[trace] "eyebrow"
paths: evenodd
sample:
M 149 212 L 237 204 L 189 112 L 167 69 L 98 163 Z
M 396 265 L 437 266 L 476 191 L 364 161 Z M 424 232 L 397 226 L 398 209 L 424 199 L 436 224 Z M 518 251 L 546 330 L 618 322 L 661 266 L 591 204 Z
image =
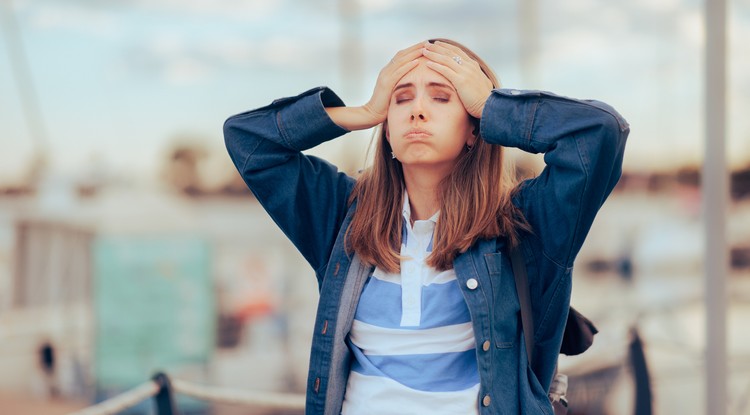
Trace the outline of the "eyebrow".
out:
M 443 83 L 437 82 L 430 82 L 426 85 L 429 87 L 435 87 L 448 89 L 452 91 L 454 91 L 454 89 L 451 85 Z M 414 87 L 414 83 L 406 83 L 398 85 L 394 88 L 394 92 L 400 89 Z

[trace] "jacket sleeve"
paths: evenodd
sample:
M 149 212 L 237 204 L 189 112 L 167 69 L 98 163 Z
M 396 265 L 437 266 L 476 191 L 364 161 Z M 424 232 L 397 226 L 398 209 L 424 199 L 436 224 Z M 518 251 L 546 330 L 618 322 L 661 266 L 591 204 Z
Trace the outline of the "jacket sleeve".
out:
M 319 87 L 294 97 L 278 99 L 268 106 L 232 116 L 224 124 L 225 143 L 230 156 L 240 174 L 259 202 L 319 275 L 326 265 L 338 231 L 347 211 L 347 200 L 355 181 L 324 160 L 311 156 L 304 155 L 302 151 L 345 134 L 346 130 L 335 124 L 325 112 L 325 107 L 344 106 L 343 102 L 329 88 Z
M 545 167 L 538 177 L 522 182 L 513 202 L 521 209 L 532 228 L 533 234 L 523 240 L 521 246 L 525 253 L 535 330 L 532 368 L 544 391 L 548 389 L 556 364 L 570 301 L 572 266 L 599 209 L 619 179 L 626 139 L 629 133 L 629 125 L 613 108 L 601 102 L 577 100 L 538 91 L 494 90 L 486 103 L 480 125 L 481 137 L 491 143 L 517 148 L 532 153 L 544 153 Z
M 562 268 L 571 267 L 601 205 L 619 180 L 625 144 L 629 131 L 629 125 L 613 108 L 601 102 L 578 100 L 538 91 L 495 90 L 485 105 L 480 128 L 482 138 L 491 143 L 518 148 L 529 153 L 543 153 L 546 166 L 538 177 L 523 182 L 515 201 L 543 243 L 544 255 Z

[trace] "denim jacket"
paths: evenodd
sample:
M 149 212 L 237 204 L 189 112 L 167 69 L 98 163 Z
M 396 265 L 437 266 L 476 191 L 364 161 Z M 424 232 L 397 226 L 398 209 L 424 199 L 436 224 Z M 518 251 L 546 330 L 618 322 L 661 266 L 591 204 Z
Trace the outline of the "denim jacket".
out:
M 454 269 L 472 318 L 480 380 L 479 408 L 480 414 L 553 414 L 547 394 L 556 365 L 569 306 L 573 263 L 596 214 L 620 177 L 623 153 L 630 126 L 612 107 L 600 102 L 571 99 L 544 92 L 497 89 L 488 97 L 480 123 L 481 137 L 489 143 L 518 148 L 531 153 L 543 153 L 546 166 L 539 176 L 521 183 L 513 202 L 521 209 L 534 232 L 521 234 L 521 247 L 527 268 L 535 331 L 534 358 L 529 365 L 519 318 L 519 303 L 504 240 L 481 240 L 454 260 Z M 265 107 L 229 117 L 224 126 L 225 141 L 232 161 L 262 206 L 315 270 L 320 294 L 312 344 L 307 385 L 306 414 L 339 415 L 350 368 L 351 355 L 346 342 L 364 282 L 373 270 L 344 249 L 344 237 L 357 206 L 348 202 L 355 180 L 325 161 L 301 152 L 348 132 L 330 120 L 324 108 L 345 105 L 329 88 L 319 87 L 293 97 L 279 99 Z

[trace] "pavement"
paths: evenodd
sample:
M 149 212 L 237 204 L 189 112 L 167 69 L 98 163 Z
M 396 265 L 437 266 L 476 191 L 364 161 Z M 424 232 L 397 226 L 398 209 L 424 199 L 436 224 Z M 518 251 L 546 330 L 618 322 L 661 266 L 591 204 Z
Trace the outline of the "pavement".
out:
M 68 414 L 89 406 L 90 404 L 84 401 L 74 401 L 56 398 L 46 399 L 35 398 L 31 396 L 16 394 L 10 394 L 6 392 L 0 392 L 0 415 L 59 415 Z

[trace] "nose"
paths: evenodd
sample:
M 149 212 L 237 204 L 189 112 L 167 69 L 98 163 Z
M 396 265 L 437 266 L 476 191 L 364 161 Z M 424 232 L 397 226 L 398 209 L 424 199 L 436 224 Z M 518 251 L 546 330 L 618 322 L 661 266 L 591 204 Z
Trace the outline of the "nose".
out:
M 425 121 L 427 120 L 426 113 L 423 105 L 422 104 L 422 98 L 418 97 L 413 100 L 413 104 L 411 110 L 411 117 L 410 117 L 412 121 L 416 120 Z

